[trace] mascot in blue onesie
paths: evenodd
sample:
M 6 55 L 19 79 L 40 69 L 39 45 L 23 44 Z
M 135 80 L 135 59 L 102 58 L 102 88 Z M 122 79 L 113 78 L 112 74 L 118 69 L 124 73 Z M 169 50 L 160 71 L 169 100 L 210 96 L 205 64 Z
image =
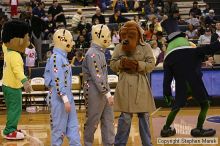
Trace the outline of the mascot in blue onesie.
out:
M 75 107 L 74 98 L 71 91 L 72 87 L 72 73 L 71 66 L 67 58 L 67 53 L 71 51 L 73 44 L 73 38 L 71 34 L 68 30 L 63 29 L 59 29 L 54 33 L 53 37 L 54 47 L 52 56 L 48 60 L 46 66 L 44 75 L 45 79 L 45 85 L 50 89 L 48 102 L 50 103 L 52 120 L 51 123 L 52 129 L 51 133 L 52 137 L 51 144 L 53 146 L 61 146 L 65 135 L 68 137 L 70 146 L 81 146 L 79 132 L 77 116 Z

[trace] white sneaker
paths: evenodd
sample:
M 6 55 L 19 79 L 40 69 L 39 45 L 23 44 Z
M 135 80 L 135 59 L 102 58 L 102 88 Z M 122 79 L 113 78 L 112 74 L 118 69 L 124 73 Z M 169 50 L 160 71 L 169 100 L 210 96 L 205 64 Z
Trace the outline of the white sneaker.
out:
M 24 134 L 20 132 L 16 131 L 13 132 L 9 134 L 4 136 L 5 139 L 10 140 L 19 140 L 24 139 Z

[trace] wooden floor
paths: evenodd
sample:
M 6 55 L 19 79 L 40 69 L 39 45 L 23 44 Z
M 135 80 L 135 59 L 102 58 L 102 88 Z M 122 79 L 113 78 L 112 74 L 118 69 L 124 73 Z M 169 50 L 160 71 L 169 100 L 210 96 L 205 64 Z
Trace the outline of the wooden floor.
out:
M 9 141 L 4 139 L 0 135 L 0 146 L 50 146 L 50 130 L 49 115 L 48 111 L 41 111 L 37 113 L 28 113 L 26 112 L 22 113 L 21 119 L 19 123 L 19 128 L 27 131 L 27 135 L 25 140 L 17 141 Z M 173 126 L 177 129 L 177 134 L 173 137 L 173 142 L 172 146 L 180 146 L 184 144 L 174 144 L 174 140 L 178 140 L 186 139 L 191 140 L 192 138 L 189 133 L 192 128 L 194 128 L 197 120 L 197 116 L 199 112 L 198 108 L 188 108 L 182 110 L 178 115 Z M 160 131 L 166 119 L 167 114 L 169 113 L 169 109 L 161 109 L 163 108 L 157 110 L 151 117 L 151 130 L 153 146 L 168 146 L 172 144 L 158 144 L 162 142 L 167 142 L 168 139 L 163 139 L 158 135 L 160 135 Z M 134 116 L 132 123 L 131 131 L 128 142 L 127 146 L 142 146 L 139 134 L 138 124 L 138 120 L 137 116 Z M 216 135 L 213 139 L 218 140 L 217 143 L 219 144 L 209 144 L 209 146 L 220 146 L 220 123 L 214 123 L 206 121 L 204 127 L 210 128 L 214 128 L 218 131 Z M 85 120 L 84 116 L 86 112 L 78 111 L 78 117 L 80 125 L 80 135 L 82 141 L 83 125 Z M 95 135 L 95 141 L 93 146 L 102 146 L 101 137 L 101 133 L 100 128 L 98 128 Z M 0 111 L 0 128 L 1 132 L 4 127 L 5 119 L 6 121 L 5 111 Z M 208 113 L 207 117 L 215 115 L 220 115 L 220 108 L 211 108 Z M 115 132 L 117 128 L 117 122 L 119 113 L 115 113 Z M 205 146 L 208 144 L 187 144 L 187 146 Z M 63 146 L 68 146 L 67 138 L 66 140 L 65 138 Z

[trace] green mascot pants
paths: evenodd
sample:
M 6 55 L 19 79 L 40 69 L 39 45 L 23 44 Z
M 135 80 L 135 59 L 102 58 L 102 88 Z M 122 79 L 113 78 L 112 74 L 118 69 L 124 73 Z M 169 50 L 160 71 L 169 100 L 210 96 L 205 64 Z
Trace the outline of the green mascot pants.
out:
M 6 105 L 7 111 L 7 121 L 6 126 L 3 132 L 5 136 L 12 132 L 16 130 L 17 130 L 18 121 L 19 121 L 21 115 L 22 109 L 22 90 L 20 89 L 11 88 L 3 85 L 2 87 L 3 89 L 3 93 Z

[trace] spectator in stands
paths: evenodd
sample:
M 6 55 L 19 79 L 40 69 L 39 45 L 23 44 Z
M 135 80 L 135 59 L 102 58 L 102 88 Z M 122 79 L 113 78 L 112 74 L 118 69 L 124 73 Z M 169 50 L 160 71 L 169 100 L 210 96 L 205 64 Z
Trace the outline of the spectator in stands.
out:
M 71 61 L 75 55 L 77 51 L 75 48 L 75 43 L 74 41 L 73 46 L 71 51 L 67 53 L 67 57 L 70 62 L 71 62 Z
M 112 29 L 111 34 L 112 38 L 112 42 L 115 46 L 119 43 L 120 39 L 120 37 L 118 31 L 116 29 Z
M 73 57 L 71 61 L 71 66 L 81 66 L 84 59 L 83 54 L 83 52 L 81 51 L 77 51 L 76 54 L 77 55 Z
M 151 43 L 151 45 L 154 57 L 155 57 L 155 61 L 156 61 L 158 57 L 161 52 L 161 49 L 159 48 L 156 40 L 153 40 Z
M 186 24 L 185 20 L 181 19 L 181 14 L 180 16 L 179 10 L 175 10 L 177 11 L 174 11 L 173 16 L 174 19 L 176 19 L 178 24 L 181 25 L 185 25 Z
M 198 32 L 198 37 L 201 35 L 205 34 L 205 31 L 206 27 L 210 27 L 205 24 L 205 19 L 202 15 L 199 19 L 200 20 L 200 24 L 197 28 Z
M 78 25 L 77 27 L 77 31 L 78 29 L 82 34 L 82 30 L 85 29 L 86 29 L 87 33 L 91 31 L 91 24 L 86 21 L 86 17 L 84 15 L 83 17 L 82 15 L 81 20 Z
M 195 14 L 191 13 L 190 16 L 191 17 L 187 20 L 185 21 L 189 24 L 191 24 L 196 27 L 200 25 L 200 21 L 199 20 L 196 16 Z
M 18 17 L 23 21 L 27 21 L 25 22 L 29 21 L 32 15 L 33 8 L 31 6 L 30 2 L 26 2 L 24 8 L 21 12 L 20 16 Z
M 28 77 L 31 69 L 31 68 L 35 66 L 35 62 L 37 58 L 36 49 L 35 51 L 35 46 L 31 43 L 25 50 L 25 55 L 26 57 L 25 62 L 26 60 L 25 66 L 26 74 Z
M 188 24 L 188 29 L 185 33 L 188 39 L 197 39 L 198 37 L 198 36 L 197 33 L 198 35 L 197 28 L 196 30 L 192 24 Z
M 44 40 L 48 40 L 48 39 L 52 40 L 52 36 L 56 29 L 56 23 L 53 21 L 52 14 L 48 14 L 47 19 L 48 17 L 48 21 L 45 22 L 44 38 Z
M 162 28 L 160 22 L 159 22 L 157 17 L 155 15 L 152 19 L 152 23 L 154 26 L 154 31 L 155 33 L 159 31 L 163 32 L 162 31 Z
M 166 43 L 166 40 L 163 36 L 163 32 L 161 31 L 157 31 L 159 32 L 156 32 L 155 36 L 156 34 L 156 40 L 159 48 L 162 49 L 163 45 Z
M 138 24 L 141 26 L 140 18 L 139 15 L 134 15 L 134 16 L 133 20 Z
M 96 12 L 92 17 L 92 24 L 94 24 L 96 19 L 100 20 L 99 21 L 99 24 L 105 24 L 105 19 L 104 15 L 101 14 L 101 11 L 99 7 L 96 8 Z
M 8 19 L 7 15 L 2 15 L 4 16 L 0 16 L 0 29 L 1 31 L 3 26 L 8 20 Z M 0 34 L 0 39 L 2 37 Z
M 190 10 L 189 15 L 191 14 L 196 16 L 198 18 L 202 15 L 201 11 L 198 7 L 198 3 L 199 2 L 195 1 L 193 2 L 193 6 Z
M 129 8 L 130 6 L 130 10 L 137 11 L 141 11 L 141 5 L 139 0 L 134 0 L 132 4 L 131 2 L 133 1 L 129 1 L 130 3 Z
M 211 25 L 216 23 L 217 22 L 217 18 L 216 17 L 213 9 L 211 9 L 210 11 L 209 9 L 209 13 L 205 18 L 205 24 Z
M 48 10 L 48 14 L 52 14 L 53 18 L 53 19 L 56 23 L 58 22 L 62 22 L 65 27 L 66 27 L 67 23 L 66 24 L 66 19 L 64 14 L 63 7 L 59 4 L 57 0 L 53 0 L 53 2 L 52 6 L 50 6 Z
M 207 16 L 209 12 L 210 9 L 211 11 L 211 8 L 209 4 L 207 2 L 206 4 L 206 8 L 202 11 L 202 15 L 205 16 Z
M 164 6 L 164 0 L 153 0 L 153 2 L 155 6 L 155 7 L 159 7 L 163 8 Z
M 100 24 L 99 19 L 97 18 L 95 18 L 93 23 L 91 24 L 94 25 Z
M 110 65 L 111 56 L 112 56 L 110 51 L 107 47 L 105 50 L 105 57 L 107 65 Z
M 76 49 L 83 50 L 86 48 L 89 48 L 90 47 L 89 43 L 85 41 L 85 37 L 82 35 L 80 35 L 79 38 L 79 40 L 77 40 L 75 45 Z
M 205 34 L 200 36 L 198 41 L 198 45 L 201 45 L 199 46 L 203 45 L 210 44 L 211 40 L 211 37 L 212 33 L 210 28 L 208 28 L 205 30 Z
M 46 17 L 44 9 L 45 6 L 43 2 L 39 2 L 36 7 L 33 8 L 32 12 L 33 16 L 38 17 L 44 21 L 45 15 Z
M 89 44 L 90 44 L 91 38 L 91 32 L 87 32 L 86 28 L 85 30 L 84 28 L 81 33 L 84 37 L 86 42 Z
M 35 0 L 30 0 L 30 5 L 32 8 L 32 9 L 38 5 L 36 3 L 38 2 Z
M 76 14 L 72 17 L 72 21 L 71 24 L 73 28 L 76 28 L 80 22 L 81 21 L 82 13 L 82 9 L 77 9 L 77 10 Z
M 213 56 L 209 55 L 207 55 L 205 59 L 205 62 L 203 62 L 206 68 L 207 67 L 212 67 L 215 63 Z
M 157 58 L 155 66 L 161 66 L 162 67 L 163 66 L 162 62 L 163 63 L 166 49 L 167 48 L 165 44 L 162 46 L 162 47 L 161 51 Z
M 37 59 L 38 61 L 42 61 L 42 33 L 44 32 L 45 24 L 45 13 L 43 9 L 44 7 L 44 3 L 39 2 L 37 6 L 37 7 L 34 8 L 32 12 L 33 14 L 32 18 L 31 19 L 31 28 L 32 32 L 31 37 L 32 35 L 32 41 L 36 49 L 37 53 Z
M 150 24 L 148 29 L 145 31 L 144 35 L 146 36 L 146 40 L 149 41 L 151 40 L 152 36 L 154 33 L 154 24 Z
M 52 55 L 53 51 L 52 53 L 52 50 L 48 50 L 46 53 L 46 59 L 45 60 L 49 59 Z
M 151 38 L 151 41 L 156 41 L 157 40 L 157 36 L 154 34 L 156 33 L 154 33 Z
M 173 0 L 167 0 L 167 1 L 164 5 L 163 11 L 165 12 L 163 13 L 169 17 L 173 17 L 173 13 L 177 11 L 179 11 L 179 9 L 176 2 L 173 2 Z
M 121 11 L 119 12 L 126 13 L 128 10 L 128 5 L 127 0 L 113 0 L 113 5 L 112 3 L 113 9 L 113 11 L 117 9 Z
M 96 0 L 100 2 L 98 2 L 99 4 L 98 5 L 101 9 L 102 13 L 103 12 L 108 8 L 109 8 L 110 4 L 111 4 L 111 0 Z
M 113 15 L 109 17 L 109 23 L 123 23 L 129 20 L 130 19 L 128 19 L 121 15 L 121 11 L 119 9 L 115 9 L 114 12 L 114 14 Z
M 212 34 L 211 39 L 211 43 L 215 42 L 216 41 L 220 38 L 220 22 L 217 22 L 216 25 L 216 31 Z
M 153 1 L 149 1 L 148 4 L 146 1 L 145 12 L 145 17 L 148 18 L 152 15 L 155 15 L 156 14 L 158 9 L 157 8 L 156 6 L 155 8 L 155 4 L 154 6 Z
M 18 14 L 18 9 L 17 11 L 18 4 L 18 0 L 10 0 L 11 16 L 12 18 Z

